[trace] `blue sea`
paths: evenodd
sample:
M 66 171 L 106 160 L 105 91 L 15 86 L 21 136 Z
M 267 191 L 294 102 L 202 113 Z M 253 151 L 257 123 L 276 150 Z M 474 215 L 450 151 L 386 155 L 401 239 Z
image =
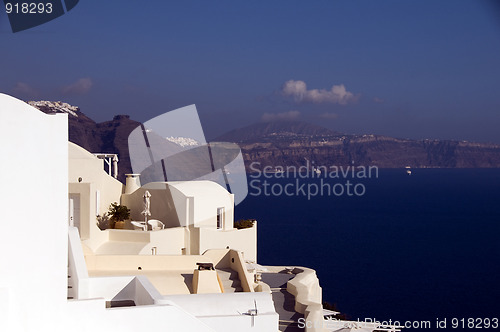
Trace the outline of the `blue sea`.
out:
M 431 327 L 424 330 L 444 330 L 436 328 L 437 320 L 446 322 L 447 330 L 466 330 L 470 318 L 476 319 L 470 327 L 486 326 L 479 319 L 500 319 L 500 169 L 414 169 L 410 176 L 402 169 L 380 169 L 378 177 L 337 179 L 311 178 L 302 179 L 295 174 L 287 178 L 249 177 L 249 181 L 254 181 L 244 202 L 236 207 L 235 219 L 252 218 L 258 220 L 258 263 L 265 265 L 304 266 L 316 269 L 323 291 L 323 300 L 336 304 L 339 310 L 353 320 L 375 319 L 379 321 L 430 321 Z M 343 184 L 348 180 L 353 184 L 361 183 L 365 190 L 364 195 L 323 193 L 308 197 L 300 191 L 291 192 L 299 184 L 321 185 L 338 183 Z M 287 194 L 275 195 L 269 190 L 274 184 L 274 193 L 278 194 L 286 184 L 291 184 Z M 263 192 L 266 185 L 269 196 Z

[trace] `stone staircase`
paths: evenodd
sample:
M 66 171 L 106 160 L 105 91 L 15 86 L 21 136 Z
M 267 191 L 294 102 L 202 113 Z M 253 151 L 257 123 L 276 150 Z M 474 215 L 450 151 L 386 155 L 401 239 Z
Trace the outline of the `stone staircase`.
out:
M 241 286 L 241 282 L 238 275 L 238 272 L 230 269 L 216 269 L 217 273 L 220 279 L 224 289 L 225 294 L 226 293 L 239 292 L 243 292 L 243 288 Z

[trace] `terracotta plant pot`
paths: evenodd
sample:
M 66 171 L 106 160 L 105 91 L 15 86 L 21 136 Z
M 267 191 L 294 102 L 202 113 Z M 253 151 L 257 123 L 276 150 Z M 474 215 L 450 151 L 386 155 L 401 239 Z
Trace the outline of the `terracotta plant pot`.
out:
M 124 227 L 125 222 L 123 221 L 117 221 L 116 223 L 115 221 L 114 228 L 115 229 L 123 229 Z

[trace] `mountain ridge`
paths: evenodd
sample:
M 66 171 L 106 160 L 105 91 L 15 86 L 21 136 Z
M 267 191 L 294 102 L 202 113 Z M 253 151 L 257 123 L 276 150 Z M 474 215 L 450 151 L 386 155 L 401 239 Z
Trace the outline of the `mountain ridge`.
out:
M 316 166 L 371 165 L 383 168 L 403 168 L 407 166 L 418 168 L 500 168 L 500 144 L 445 140 L 434 140 L 428 139 L 418 140 L 404 139 L 372 134 L 358 135 L 343 134 L 323 127 L 299 121 L 273 121 L 256 123 L 245 127 L 232 130 L 218 137 L 215 141 L 237 143 L 241 148 L 247 171 L 251 171 L 250 164 L 254 162 L 259 163 L 253 169 L 257 168 L 285 166 L 305 166 L 307 161 L 314 161 Z M 116 115 L 112 120 L 98 123 L 87 116 L 77 107 L 65 103 L 40 101 L 41 102 L 27 102 L 45 113 L 68 113 L 69 140 L 93 153 L 116 153 L 119 157 L 119 180 L 123 182 L 127 173 L 132 173 L 128 148 L 128 134 L 142 123 L 130 119 L 129 115 Z
M 416 140 L 369 134 L 360 135 L 339 133 L 322 127 L 297 121 L 288 121 L 279 123 L 258 123 L 234 130 L 217 138 L 218 141 L 225 140 L 239 144 L 248 170 L 248 162 L 258 162 L 261 168 L 268 166 L 274 167 L 283 166 L 304 166 L 306 160 L 314 161 L 316 165 L 330 166 L 367 165 L 377 166 L 381 168 L 403 168 L 407 166 L 419 168 L 487 168 L 500 167 L 500 145 L 491 143 L 482 143 L 462 141 L 426 139 Z M 287 125 L 306 130 L 295 134 L 283 131 Z M 253 129 L 254 135 L 248 135 Z
M 297 136 L 319 137 L 326 136 L 337 136 L 342 134 L 323 127 L 301 121 L 293 120 L 277 121 L 259 122 L 240 128 L 232 130 L 216 138 L 215 141 L 225 141 L 237 143 L 244 142 L 249 142 L 258 140 L 275 139 Z
M 28 104 L 37 108 L 46 114 L 63 113 L 68 113 L 68 119 L 69 141 L 78 145 L 93 153 L 109 153 L 118 154 L 119 162 L 119 174 L 118 179 L 123 182 L 125 181 L 125 174 L 132 173 L 128 147 L 128 137 L 131 131 L 142 123 L 130 119 L 129 115 L 117 115 L 111 120 L 98 123 L 87 116 L 77 107 L 59 101 L 55 102 L 51 101 L 29 101 Z

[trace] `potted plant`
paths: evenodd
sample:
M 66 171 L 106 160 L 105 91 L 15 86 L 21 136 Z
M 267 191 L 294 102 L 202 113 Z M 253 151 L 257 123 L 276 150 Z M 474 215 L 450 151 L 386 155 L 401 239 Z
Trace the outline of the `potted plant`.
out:
M 255 219 L 243 219 L 234 222 L 234 228 L 237 228 L 238 230 L 242 229 L 251 228 L 253 227 L 255 223 Z
M 110 205 L 108 213 L 112 228 L 119 229 L 123 229 L 124 227 L 125 220 L 127 220 L 130 216 L 130 209 L 123 205 L 120 205 L 115 202 Z
M 97 215 L 96 217 L 97 221 L 97 225 L 100 230 L 105 230 L 111 227 L 110 219 L 108 214 L 107 212 L 102 215 Z

